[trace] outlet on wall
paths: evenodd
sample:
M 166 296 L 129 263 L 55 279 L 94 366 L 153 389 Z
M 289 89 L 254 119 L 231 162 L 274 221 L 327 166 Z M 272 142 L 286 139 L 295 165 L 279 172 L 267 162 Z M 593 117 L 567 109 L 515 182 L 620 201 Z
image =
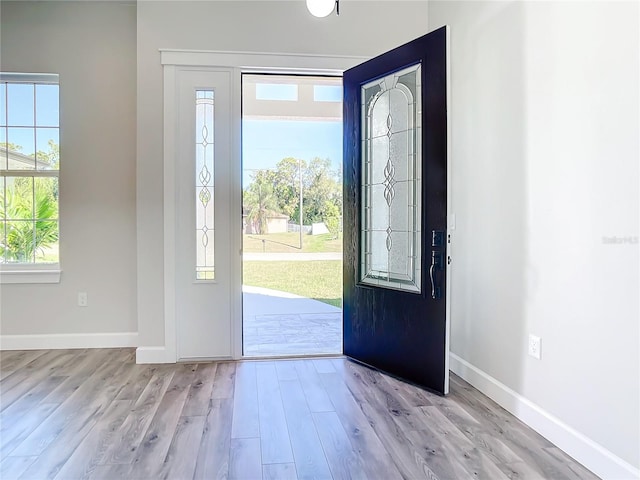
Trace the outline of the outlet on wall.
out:
M 533 357 L 539 360 L 541 359 L 541 338 L 532 334 L 529 334 L 528 349 L 528 354 Z
M 87 307 L 88 305 L 88 297 L 86 292 L 79 292 L 78 295 L 78 300 L 77 302 L 79 307 Z

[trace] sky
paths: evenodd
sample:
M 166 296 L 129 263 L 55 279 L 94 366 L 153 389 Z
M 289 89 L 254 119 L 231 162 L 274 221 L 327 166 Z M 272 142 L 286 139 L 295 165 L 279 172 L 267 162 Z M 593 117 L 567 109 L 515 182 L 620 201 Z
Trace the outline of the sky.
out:
M 244 189 L 249 183 L 252 170 L 274 168 L 278 161 L 287 157 L 293 157 L 308 161 L 316 157 L 330 159 L 333 170 L 341 169 L 342 159 L 342 122 L 334 121 L 313 121 L 253 120 L 244 119 L 243 124 L 243 185 Z
M 48 140 L 52 140 L 59 145 L 59 85 L 38 85 L 34 88 L 33 84 L 8 84 L 0 83 L 0 143 L 8 142 L 22 146 L 21 153 L 28 155 L 33 154 L 36 150 L 48 151 Z

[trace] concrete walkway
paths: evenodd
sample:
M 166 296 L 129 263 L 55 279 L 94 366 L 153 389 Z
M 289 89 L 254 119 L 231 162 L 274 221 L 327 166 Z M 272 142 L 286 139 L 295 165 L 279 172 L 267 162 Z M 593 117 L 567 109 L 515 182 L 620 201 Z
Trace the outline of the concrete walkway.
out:
M 342 260 L 342 252 L 327 252 L 305 253 L 270 253 L 248 252 L 243 254 L 243 261 L 302 261 L 325 260 Z
M 315 354 L 342 354 L 342 309 L 311 299 L 288 293 L 257 287 L 243 286 L 243 331 L 244 343 L 243 347 L 245 356 L 277 356 Z

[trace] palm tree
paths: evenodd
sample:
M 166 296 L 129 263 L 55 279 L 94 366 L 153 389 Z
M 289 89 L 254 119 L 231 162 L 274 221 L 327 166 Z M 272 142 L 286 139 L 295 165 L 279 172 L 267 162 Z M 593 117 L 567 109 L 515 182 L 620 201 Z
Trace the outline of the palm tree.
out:
M 247 220 L 252 226 L 255 233 L 260 234 L 264 234 L 268 233 L 268 215 L 277 209 L 277 199 L 274 193 L 273 183 L 269 180 L 268 175 L 265 171 L 259 171 L 251 177 L 253 177 L 253 181 L 243 193 L 243 201 L 244 207 L 248 210 L 247 215 Z
M 6 186 L 5 195 L 0 196 L 0 220 L 7 220 L 2 222 L 0 232 L 0 249 L 4 250 L 5 261 L 9 262 L 28 263 L 33 262 L 37 251 L 41 251 L 58 241 L 58 203 L 55 197 L 55 185 L 43 178 L 35 179 L 33 184 L 30 179 L 16 178 L 12 186 Z

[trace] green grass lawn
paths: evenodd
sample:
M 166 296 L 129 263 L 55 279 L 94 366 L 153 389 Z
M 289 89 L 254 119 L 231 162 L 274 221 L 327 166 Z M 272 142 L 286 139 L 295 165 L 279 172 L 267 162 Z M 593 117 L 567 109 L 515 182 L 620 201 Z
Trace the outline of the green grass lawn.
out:
M 342 262 L 338 260 L 331 261 L 244 261 L 243 276 L 243 284 L 287 292 L 310 298 L 342 308 Z
M 300 238 L 298 233 L 293 232 L 291 233 L 278 233 L 262 235 L 248 234 L 243 235 L 243 252 L 250 252 L 284 253 L 315 252 L 342 252 L 342 239 L 341 235 L 338 239 L 332 239 L 331 234 L 313 235 L 302 235 L 303 245 L 302 251 L 299 247 Z

